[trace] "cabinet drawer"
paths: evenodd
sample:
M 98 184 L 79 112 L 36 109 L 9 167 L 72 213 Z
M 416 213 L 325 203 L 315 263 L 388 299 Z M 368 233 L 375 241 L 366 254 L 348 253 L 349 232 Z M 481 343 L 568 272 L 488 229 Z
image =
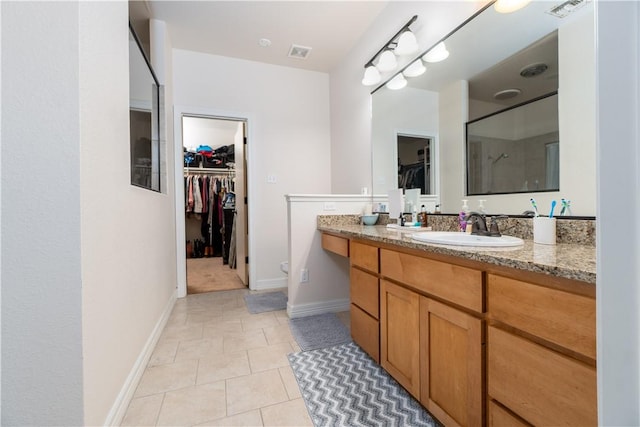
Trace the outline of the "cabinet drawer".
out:
M 483 295 L 482 272 L 468 268 L 384 249 L 381 249 L 380 262 L 382 275 L 406 284 L 443 299 L 478 312 L 483 312 Z
M 488 296 L 487 309 L 491 317 L 511 326 L 592 358 L 596 359 L 596 308 L 595 299 L 562 291 L 543 287 L 525 282 L 490 274 L 488 274 Z
M 531 425 L 524 422 L 512 415 L 506 410 L 495 402 L 490 399 L 488 407 L 488 418 L 487 427 L 528 427 Z
M 534 343 L 493 327 L 488 327 L 488 392 L 490 396 L 503 404 L 528 422 L 534 425 L 564 425 L 587 426 L 597 424 L 596 372 L 593 368 Z
M 378 248 L 374 246 L 352 241 L 350 246 L 351 252 L 351 264 L 378 274 Z
M 351 302 L 359 307 L 377 320 L 379 317 L 379 292 L 378 277 L 352 267 L 350 273 L 350 288 Z
M 351 318 L 350 321 L 351 335 L 354 341 L 378 363 L 380 362 L 379 353 L 379 322 L 370 316 L 355 305 L 351 303 L 350 314 Z
M 322 247 L 326 250 L 337 254 L 345 257 L 349 257 L 349 239 L 344 238 L 323 233 L 322 236 Z

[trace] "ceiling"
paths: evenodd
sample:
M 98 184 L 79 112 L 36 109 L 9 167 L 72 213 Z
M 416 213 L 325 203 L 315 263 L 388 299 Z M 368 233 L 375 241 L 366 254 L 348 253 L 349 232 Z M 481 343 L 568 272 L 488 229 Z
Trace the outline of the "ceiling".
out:
M 189 50 L 321 72 L 330 72 L 347 54 L 388 3 L 387 1 L 180 1 L 147 0 L 130 2 L 131 21 L 153 18 L 166 22 L 173 48 Z M 306 59 L 290 58 L 288 54 L 292 44 L 312 48 Z M 267 47 L 261 47 L 258 40 L 268 38 L 272 44 Z

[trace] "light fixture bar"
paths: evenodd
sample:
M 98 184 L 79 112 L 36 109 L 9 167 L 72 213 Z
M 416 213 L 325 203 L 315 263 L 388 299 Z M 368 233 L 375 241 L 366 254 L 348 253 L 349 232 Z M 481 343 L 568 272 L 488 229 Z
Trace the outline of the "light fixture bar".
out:
M 382 45 L 384 46 L 365 64 L 364 68 L 373 65 L 374 60 L 385 50 L 390 48 L 389 47 L 399 36 L 403 32 L 408 29 L 411 24 L 417 20 L 418 15 L 414 15 L 386 44 Z

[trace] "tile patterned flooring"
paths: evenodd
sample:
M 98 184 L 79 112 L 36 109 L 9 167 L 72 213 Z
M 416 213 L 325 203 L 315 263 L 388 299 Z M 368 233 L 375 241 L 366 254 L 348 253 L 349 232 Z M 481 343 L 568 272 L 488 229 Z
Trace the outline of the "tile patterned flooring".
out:
M 121 425 L 130 426 L 313 426 L 286 355 L 301 350 L 290 332 L 286 310 L 251 315 L 246 309 L 243 297 L 249 290 L 236 290 L 190 295 L 177 301 L 141 379 Z M 349 313 L 343 312 L 338 315 L 348 327 Z

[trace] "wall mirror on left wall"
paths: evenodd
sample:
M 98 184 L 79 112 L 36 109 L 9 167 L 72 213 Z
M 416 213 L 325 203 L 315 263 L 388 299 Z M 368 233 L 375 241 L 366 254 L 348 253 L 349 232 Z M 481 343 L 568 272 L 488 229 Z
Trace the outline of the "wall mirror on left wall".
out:
M 129 71 L 130 151 L 131 185 L 160 192 L 160 147 L 159 92 L 160 86 L 142 46 L 141 42 L 131 24 L 129 24 Z

